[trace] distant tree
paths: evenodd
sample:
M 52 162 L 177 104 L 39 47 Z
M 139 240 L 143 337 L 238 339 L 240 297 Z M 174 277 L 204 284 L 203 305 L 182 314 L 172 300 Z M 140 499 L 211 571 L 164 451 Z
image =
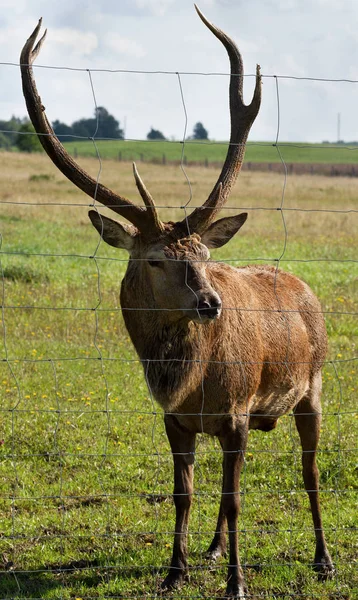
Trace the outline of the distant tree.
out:
M 27 121 L 20 126 L 16 140 L 16 145 L 20 151 L 29 153 L 42 151 L 42 147 L 40 142 L 31 123 Z
M 151 128 L 148 134 L 147 135 L 147 139 L 150 140 L 164 140 L 166 139 L 162 132 L 158 130 Z
M 67 136 L 71 136 L 73 134 L 72 129 L 72 127 L 58 120 L 55 120 L 52 124 L 52 126 L 57 137 L 62 141 L 68 141 L 71 139 Z
M 87 119 L 83 118 L 73 123 L 71 127 L 73 135 L 81 137 L 90 137 L 107 138 L 124 139 L 124 134 L 119 123 L 104 107 L 97 107 L 94 118 Z
M 95 123 L 95 119 L 87 119 L 83 118 L 76 121 L 71 124 L 72 135 L 86 138 L 94 136 L 96 130 Z
M 7 120 L 0 120 L 0 129 L 5 131 L 0 136 L 0 147 L 8 149 L 16 143 L 17 136 L 17 132 L 18 132 L 21 126 L 26 120 L 22 119 L 12 116 L 10 120 L 6 121 Z
M 119 139 L 124 139 L 124 133 L 120 126 L 119 122 L 111 115 L 108 112 L 104 107 L 98 107 L 95 116 L 98 120 L 98 130 L 96 135 L 99 137 L 107 137 Z
M 77 136 L 85 138 L 90 138 L 94 136 L 100 138 L 105 138 L 124 139 L 124 132 L 120 127 L 120 123 L 103 107 L 96 107 L 94 117 L 88 119 L 82 118 L 69 125 L 59 120 L 54 120 L 52 124 L 54 131 L 61 141 L 68 141 L 70 136 Z M 27 117 L 23 118 L 12 116 L 10 120 L 0 120 L 0 130 L 4 130 L 0 134 L 0 148 L 10 149 L 14 145 L 18 147 L 21 151 L 28 152 L 40 151 L 42 147 L 36 135 L 25 135 L 35 133 L 33 128 Z
M 11 143 L 7 135 L 2 133 L 0 133 L 0 148 L 9 149 L 11 145 Z M 1 121 L 0 124 L 0 128 L 2 128 L 1 125 Z
M 205 128 L 201 122 L 198 122 L 194 125 L 192 138 L 198 140 L 208 140 L 208 132 Z

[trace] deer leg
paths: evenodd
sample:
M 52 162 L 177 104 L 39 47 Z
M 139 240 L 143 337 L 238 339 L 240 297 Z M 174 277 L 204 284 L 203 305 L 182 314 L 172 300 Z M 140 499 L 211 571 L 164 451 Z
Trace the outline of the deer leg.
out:
M 241 469 L 244 461 L 244 453 L 246 448 L 247 436 L 247 423 L 240 423 L 235 430 L 221 439 L 222 443 L 224 457 L 223 462 L 223 483 L 222 506 L 223 516 L 226 518 L 228 526 L 229 548 L 229 562 L 226 597 L 244 600 L 245 596 L 245 585 L 243 573 L 239 562 L 238 551 L 238 537 L 237 524 L 240 506 L 239 489 L 239 481 Z
M 179 586 L 188 575 L 187 550 L 187 533 L 190 509 L 192 500 L 193 486 L 193 473 L 195 442 L 195 435 L 179 425 L 177 419 L 172 415 L 165 415 L 165 425 L 173 456 L 174 466 L 174 502 L 176 510 L 176 519 L 174 540 L 172 558 L 169 572 L 162 584 L 162 588 L 169 590 Z
M 312 382 L 311 388 L 304 398 L 297 405 L 295 411 L 295 419 L 301 442 L 302 448 L 302 461 L 304 485 L 309 497 L 316 540 L 316 547 L 314 561 L 314 569 L 318 572 L 321 579 L 325 579 L 331 576 L 334 572 L 334 568 L 331 557 L 327 548 L 323 528 L 319 500 L 319 474 L 316 462 L 316 453 L 320 434 L 321 416 L 321 406 L 320 402 L 321 384 L 321 372 L 315 376 Z
M 206 557 L 210 560 L 215 561 L 226 553 L 226 517 L 224 513 L 223 502 L 221 498 L 219 511 L 215 533 L 212 541 L 206 553 Z
M 210 560 L 215 561 L 221 556 L 226 554 L 226 518 L 223 507 L 224 480 L 223 479 L 222 487 L 222 491 L 219 512 L 214 537 L 206 553 L 206 557 Z M 224 462 L 223 464 L 223 471 L 224 469 Z

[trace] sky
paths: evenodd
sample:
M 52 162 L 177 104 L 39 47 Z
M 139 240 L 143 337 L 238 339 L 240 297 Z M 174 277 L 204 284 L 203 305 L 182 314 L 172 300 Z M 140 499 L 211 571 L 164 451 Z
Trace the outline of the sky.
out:
M 18 63 L 21 48 L 41 17 L 49 33 L 34 68 L 38 89 L 50 120 L 58 119 L 68 124 L 80 118 L 93 116 L 95 105 L 104 106 L 120 123 L 128 139 L 144 139 L 152 126 L 170 139 L 183 139 L 184 134 L 191 135 L 195 122 L 202 122 L 213 140 L 227 140 L 229 135 L 228 88 L 228 57 L 222 45 L 204 25 L 197 15 L 192 0 L 16 0 L 0 0 L 0 119 L 25 116 L 26 110 L 22 95 Z M 222 29 L 236 42 L 242 52 L 245 68 L 245 99 L 248 103 L 253 89 L 256 62 L 260 64 L 263 76 L 263 97 L 261 109 L 250 135 L 251 141 L 268 141 L 275 140 L 305 142 L 336 141 L 338 136 L 345 141 L 358 140 L 358 0 L 198 0 L 197 4 L 209 20 Z M 357 83 L 306 80 L 301 78 L 350 79 Z

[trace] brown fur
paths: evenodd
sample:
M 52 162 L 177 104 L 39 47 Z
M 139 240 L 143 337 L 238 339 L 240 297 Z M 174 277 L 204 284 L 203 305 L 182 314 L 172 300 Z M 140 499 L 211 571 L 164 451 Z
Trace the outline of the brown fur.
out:
M 249 267 L 237 269 L 224 264 L 207 263 L 206 274 L 212 288 L 218 291 L 223 303 L 223 311 L 218 319 L 203 325 L 182 318 L 177 322 L 166 322 L 165 312 L 158 310 L 148 294 L 148 283 L 139 272 L 143 268 L 138 264 L 130 267 L 122 285 L 121 300 L 125 322 L 137 351 L 144 363 L 148 384 L 154 395 L 165 411 L 180 414 L 200 412 L 205 414 L 198 427 L 190 426 L 196 432 L 221 435 L 217 423 L 212 431 L 212 418 L 205 415 L 224 413 L 229 420 L 232 413 L 250 414 L 250 427 L 254 426 L 256 415 L 279 417 L 293 409 L 309 388 L 310 382 L 321 367 L 325 357 L 327 343 L 324 323 L 319 303 L 306 284 L 293 276 L 270 267 Z M 136 270 L 135 297 L 132 292 L 133 281 L 132 267 Z M 135 308 L 147 310 L 136 313 Z M 201 387 L 204 380 L 204 395 Z

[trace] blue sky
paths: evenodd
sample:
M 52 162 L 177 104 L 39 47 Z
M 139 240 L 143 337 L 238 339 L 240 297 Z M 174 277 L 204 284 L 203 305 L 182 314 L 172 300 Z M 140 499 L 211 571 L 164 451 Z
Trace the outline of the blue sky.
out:
M 189 75 L 183 73 L 228 73 L 228 62 L 225 50 L 198 18 L 190 0 L 64 0 L 55 2 L 48 0 L 0 0 L 0 63 L 17 63 L 22 46 L 41 15 L 48 30 L 47 39 L 36 64 L 52 67 L 75 67 L 84 71 L 61 69 L 35 68 L 39 91 L 50 119 L 59 119 L 69 124 L 75 119 L 92 116 L 95 106 L 87 69 L 91 69 L 92 80 L 97 104 L 105 106 L 126 128 L 126 136 L 132 139 L 145 138 L 151 126 L 159 129 L 169 138 L 182 139 L 186 120 L 176 71 L 181 72 L 180 78 L 188 120 L 188 135 L 197 121 L 202 121 L 212 139 L 227 140 L 229 129 L 227 75 Z M 341 115 L 341 136 L 345 141 L 358 140 L 358 84 L 283 78 L 281 76 L 358 80 L 358 1 L 350 0 L 198 0 L 198 5 L 210 20 L 229 34 L 236 42 L 242 51 L 247 77 L 245 81 L 246 99 L 250 99 L 256 62 L 260 64 L 264 75 L 262 108 L 251 134 L 251 140 L 273 140 L 277 131 L 277 79 L 280 104 L 280 139 L 286 141 L 335 141 L 337 137 L 337 114 Z M 25 115 L 25 107 L 21 92 L 19 69 L 15 64 L 0 64 L 0 119 Z M 95 69 L 139 71 L 170 71 L 174 74 L 124 73 L 99 72 Z

